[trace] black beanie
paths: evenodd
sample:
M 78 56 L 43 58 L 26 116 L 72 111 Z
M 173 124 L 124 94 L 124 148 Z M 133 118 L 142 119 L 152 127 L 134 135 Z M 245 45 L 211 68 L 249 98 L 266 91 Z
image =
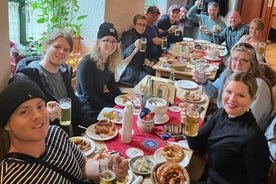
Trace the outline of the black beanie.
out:
M 13 82 L 6 87 L 0 94 L 0 125 L 3 129 L 12 114 L 16 109 L 19 106 L 24 102 L 33 98 L 41 98 L 45 100 L 45 97 L 43 93 L 35 82 L 28 80 L 19 80 Z
M 97 38 L 100 39 L 103 37 L 107 36 L 111 36 L 115 37 L 118 42 L 118 34 L 116 29 L 115 29 L 113 24 L 108 22 L 105 22 L 101 24 L 99 28 L 98 35 L 97 33 Z

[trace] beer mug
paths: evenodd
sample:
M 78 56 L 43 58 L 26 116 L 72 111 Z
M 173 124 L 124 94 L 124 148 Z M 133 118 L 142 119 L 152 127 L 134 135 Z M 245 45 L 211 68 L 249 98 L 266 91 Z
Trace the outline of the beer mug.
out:
M 194 105 L 189 105 L 187 109 L 187 120 L 185 128 L 185 134 L 188 136 L 193 137 L 197 136 L 199 127 L 199 113 L 197 109 Z
M 146 52 L 147 40 L 145 37 L 143 37 L 139 40 L 141 40 L 141 45 L 139 51 L 142 52 Z
M 161 48 L 165 50 L 166 48 L 167 50 L 168 45 L 167 41 L 167 37 L 162 37 L 161 40 Z

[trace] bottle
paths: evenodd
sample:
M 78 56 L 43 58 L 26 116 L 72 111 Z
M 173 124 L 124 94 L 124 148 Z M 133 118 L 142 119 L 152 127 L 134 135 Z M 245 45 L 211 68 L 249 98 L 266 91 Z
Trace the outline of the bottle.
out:
M 171 68 L 169 79 L 169 80 L 172 84 L 173 86 L 175 83 L 175 72 L 173 68 Z
M 132 130 L 132 123 L 133 111 L 133 107 L 132 103 L 128 101 L 127 103 L 126 101 L 125 107 L 123 113 L 123 119 L 122 132 L 121 141 L 124 143 L 129 143 L 131 142 Z
M 147 80 L 144 93 L 143 100 L 143 104 L 142 106 L 143 108 L 149 98 L 151 98 L 152 94 L 152 82 L 151 77 L 149 74 L 147 77 Z

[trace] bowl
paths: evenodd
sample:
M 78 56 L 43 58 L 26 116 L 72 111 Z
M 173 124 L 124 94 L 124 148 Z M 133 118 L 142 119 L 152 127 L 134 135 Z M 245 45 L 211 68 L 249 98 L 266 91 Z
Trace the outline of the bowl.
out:
M 153 98 L 149 98 L 146 103 L 145 107 L 150 108 L 148 109 L 152 110 L 150 111 L 155 113 L 154 117 L 154 121 L 157 122 L 159 122 L 163 120 L 164 114 L 166 114 L 168 109 L 168 102 L 165 100 L 161 98 L 157 97 L 151 97 Z
M 137 122 L 137 126 L 139 131 L 145 133 L 150 133 L 154 127 L 154 121 L 153 119 L 148 121 L 145 120 L 140 118 L 140 116 L 138 116 Z
M 129 164 L 130 169 L 135 173 L 139 175 L 147 175 L 151 173 L 155 165 L 156 164 L 154 160 L 148 157 L 144 156 L 135 156 L 130 159 Z
M 150 176 L 151 182 L 153 184 L 159 184 L 159 182 L 158 182 L 160 178 L 157 177 L 157 169 L 162 165 L 166 163 L 167 162 L 161 162 L 163 163 L 159 163 L 155 165 Z M 183 183 L 187 184 L 190 184 L 190 177 L 187 170 L 183 167 L 180 166 L 181 169 L 185 178 L 185 182 Z M 176 164 L 178 163 L 173 163 Z M 167 183 L 169 183 L 168 181 Z

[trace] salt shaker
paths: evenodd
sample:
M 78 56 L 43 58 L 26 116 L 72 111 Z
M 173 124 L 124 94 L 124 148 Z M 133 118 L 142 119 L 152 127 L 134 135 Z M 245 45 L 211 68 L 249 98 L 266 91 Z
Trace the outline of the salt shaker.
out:
M 126 102 L 123 114 L 123 119 L 122 132 L 121 141 L 124 143 L 129 143 L 131 142 L 132 130 L 132 124 L 133 110 L 133 106 L 131 102 Z

